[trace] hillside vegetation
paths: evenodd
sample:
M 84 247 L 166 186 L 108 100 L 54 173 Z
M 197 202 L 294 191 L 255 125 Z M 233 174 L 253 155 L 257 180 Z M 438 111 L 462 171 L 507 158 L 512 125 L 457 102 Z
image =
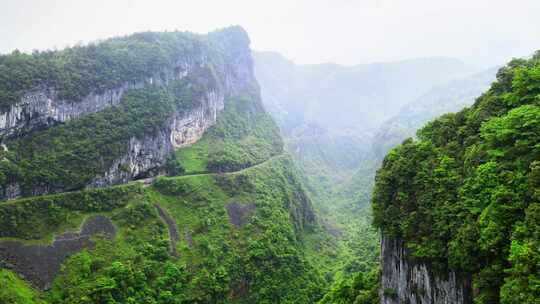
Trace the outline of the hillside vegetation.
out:
M 261 91 L 265 106 L 278 124 L 284 137 L 285 148 L 293 157 L 300 170 L 304 183 L 312 198 L 323 229 L 308 236 L 308 257 L 323 271 L 325 280 L 333 286 L 324 303 L 354 303 L 360 289 L 371 297 L 358 296 L 358 303 L 377 302 L 376 282 L 379 259 L 379 236 L 376 229 L 371 226 L 372 218 L 370 204 L 375 172 L 388 149 L 414 133 L 419 126 L 440 114 L 472 104 L 474 98 L 487 88 L 495 74 L 492 70 L 472 75 L 477 71 L 458 60 L 447 58 L 428 58 L 348 66 L 334 64 L 298 65 L 275 53 L 254 53 L 256 77 L 261 85 Z
M 306 236 L 319 229 L 312 206 L 291 158 L 284 151 L 278 128 L 262 107 L 258 90 L 249 75 L 241 75 L 247 83 L 238 94 L 225 96 L 225 107 L 217 114 L 217 120 L 196 143 L 171 152 L 158 177 L 140 176 L 141 180 L 119 185 L 92 189 L 88 186 L 90 181 L 110 168 L 114 161 L 126 153 L 130 139 L 150 137 L 156 139 L 173 112 L 191 111 L 199 96 L 221 89 L 225 81 L 211 62 L 188 76 L 160 85 L 150 83 L 127 92 L 117 104 L 79 118 L 47 126 L 6 140 L 2 155 L 0 182 L 3 187 L 14 181 L 20 184 L 23 198 L 0 202 L 0 302 L 22 304 L 89 303 L 312 303 L 321 298 L 325 287 L 321 274 L 306 255 Z M 134 81 L 167 65 L 177 56 L 184 58 L 201 55 L 199 45 L 219 54 L 211 60 L 229 60 L 211 43 L 199 44 L 207 38 L 184 33 L 144 33 L 122 38 L 116 38 L 85 47 L 29 55 L 16 53 L 0 58 L 0 68 L 17 77 L 0 89 L 2 104 L 13 104 L 28 87 L 43 85 L 70 88 L 62 98 L 72 98 L 112 87 L 125 80 Z M 34 190 L 40 187 L 52 188 L 56 194 L 34 196 Z M 138 51 L 127 57 L 121 55 L 134 44 Z M 225 34 L 235 35 L 239 28 L 234 28 Z M 251 58 L 247 58 L 246 68 L 249 72 Z
M 185 168 L 179 177 L 159 177 L 150 188 L 138 182 L 121 186 L 16 200 L 0 204 L 3 237 L 33 243 L 47 244 L 55 234 L 76 229 L 89 215 L 102 214 L 112 219 L 118 231 L 114 239 L 95 237 L 96 247 L 92 250 L 85 250 L 70 257 L 53 283 L 51 290 L 40 295 L 46 303 L 249 303 L 310 303 L 320 296 L 322 285 L 316 271 L 303 255 L 302 235 L 317 225 L 309 201 L 294 170 L 293 162 L 286 156 L 258 147 L 256 151 L 242 148 L 242 142 L 272 140 L 279 140 L 272 128 L 271 122 L 247 120 L 254 128 L 232 127 L 237 118 L 240 122 L 243 116 L 236 112 L 234 116 L 223 115 L 219 122 L 199 143 L 177 152 L 178 167 Z M 244 153 L 252 154 L 258 162 L 256 166 L 242 164 L 240 171 L 223 174 L 202 173 L 196 174 L 190 171 L 190 161 L 184 161 L 186 151 L 204 151 L 195 157 L 213 163 L 212 151 L 208 153 L 208 147 L 223 147 L 222 140 L 238 149 L 229 154 L 233 168 Z M 170 236 L 165 223 L 161 221 L 156 210 L 156 204 L 165 209 L 175 221 L 180 237 L 176 247 L 178 258 L 169 255 Z M 246 213 L 232 214 L 227 212 L 232 203 L 247 207 Z M 228 164 L 225 160 L 220 152 L 219 164 Z M 222 132 L 229 134 L 231 138 L 217 136 Z M 240 226 L 234 218 L 240 216 Z M 14 295 L 10 292 L 3 300 Z M 258 134 L 256 139 L 248 138 Z
M 11 54 L 0 56 L 0 107 L 5 108 L 19 101 L 29 88 L 35 89 L 45 87 L 55 88 L 60 98 L 70 100 L 79 101 L 90 93 L 100 93 L 108 89 L 114 88 L 126 82 L 135 82 L 140 81 L 147 77 L 157 75 L 165 68 L 174 65 L 174 61 L 181 57 L 188 58 L 197 56 L 203 48 L 207 48 L 205 38 L 186 32 L 172 32 L 168 33 L 146 32 L 124 37 L 114 38 L 84 46 L 78 46 L 59 51 L 37 51 L 31 54 L 22 53 L 17 50 Z
M 388 153 L 377 175 L 373 201 L 374 223 L 386 236 L 404 240 L 412 259 L 427 261 L 441 272 L 451 269 L 472 275 L 474 303 L 537 303 L 540 293 L 540 224 L 540 73 L 540 53 L 528 60 L 515 59 L 497 73 L 497 82 L 470 107 L 454 114 L 447 114 L 429 123 L 417 133 L 418 140 L 408 140 Z

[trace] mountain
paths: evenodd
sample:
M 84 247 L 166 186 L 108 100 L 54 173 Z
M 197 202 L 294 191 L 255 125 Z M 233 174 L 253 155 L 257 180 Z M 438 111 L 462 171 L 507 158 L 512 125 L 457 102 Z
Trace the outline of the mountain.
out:
M 300 170 L 302 178 L 313 201 L 315 210 L 321 223 L 329 236 L 324 236 L 324 232 L 309 235 L 308 240 L 310 256 L 316 257 L 313 261 L 321 270 L 329 283 L 336 283 L 323 302 L 332 303 L 338 299 L 334 295 L 346 292 L 338 287 L 362 284 L 371 287 L 375 274 L 359 277 L 357 273 L 370 273 L 378 264 L 378 233 L 371 225 L 371 212 L 369 206 L 375 172 L 384 154 L 375 157 L 373 151 L 378 130 L 384 127 L 388 120 L 400 114 L 399 110 L 440 87 L 440 97 L 433 103 L 444 99 L 448 106 L 440 106 L 441 111 L 463 102 L 460 97 L 472 95 L 479 85 L 481 91 L 486 87 L 478 71 L 457 60 L 448 58 L 429 58 L 352 66 L 342 66 L 334 64 L 306 65 L 296 65 L 277 53 L 254 52 L 255 76 L 260 84 L 264 106 L 277 122 L 284 137 L 285 148 L 293 157 Z M 419 120 L 433 118 L 439 114 L 425 113 L 423 117 L 419 108 Z
M 495 79 L 497 68 L 492 68 L 466 77 L 456 79 L 432 88 L 420 97 L 402 107 L 396 115 L 385 121 L 375 133 L 373 141 L 372 153 L 382 158 L 389 149 L 397 145 L 406 138 L 414 136 L 417 129 L 430 120 L 440 115 L 447 113 L 456 112 L 460 110 L 464 107 L 472 105 L 475 99 L 488 89 L 490 85 Z
M 384 157 L 389 150 L 398 145 L 407 138 L 414 137 L 416 132 L 422 125 L 443 114 L 456 112 L 464 107 L 469 106 L 489 88 L 496 76 L 497 68 L 492 68 L 472 75 L 450 81 L 432 88 L 419 98 L 410 103 L 403 106 L 396 115 L 381 124 L 372 137 L 369 150 L 362 163 L 347 182 L 340 189 L 341 195 L 356 197 L 361 204 L 366 205 L 370 200 L 376 170 L 381 164 Z
M 397 62 L 368 64 L 352 66 L 342 66 L 334 64 L 304 65 L 297 65 L 276 53 L 264 52 L 254 52 L 256 77 L 261 85 L 261 93 L 265 107 L 278 123 L 284 136 L 287 149 L 293 155 L 303 171 L 307 171 L 307 176 L 314 180 L 309 184 L 321 182 L 328 188 L 349 178 L 369 155 L 375 131 L 387 120 L 396 115 L 401 107 L 417 99 L 433 87 L 474 72 L 476 70 L 457 60 L 449 58 L 430 58 L 416 59 Z
M 338 128 L 342 129 L 367 130 L 376 127 L 383 121 L 394 115 L 401 106 L 413 101 L 434 86 L 476 71 L 458 60 L 450 58 L 427 58 L 408 60 L 397 62 L 367 64 L 352 66 L 342 66 L 335 64 L 297 65 L 289 61 L 277 53 L 255 52 L 254 56 L 256 77 L 261 85 L 261 92 L 264 104 L 286 134 L 291 130 L 304 124 L 316 124 L 326 129 Z
M 0 132 L 2 139 L 0 170 L 0 286 L 0 303 L 311 303 L 320 298 L 324 285 L 319 273 L 306 254 L 305 237 L 319 228 L 311 203 L 292 160 L 284 151 L 278 127 L 264 109 L 255 77 L 248 36 L 241 27 L 231 27 L 204 35 L 181 32 L 146 32 L 67 49 L 29 54 L 17 52 L 0 57 Z
M 409 139 L 390 151 L 384 159 L 382 167 L 377 173 L 373 202 L 374 225 L 382 231 L 381 258 L 381 303 L 537 303 L 539 296 L 540 224 L 540 51 L 529 60 L 515 59 L 497 72 L 497 79 L 491 86 L 471 107 L 454 114 L 446 114 L 431 122 L 418 131 L 418 140 Z
M 497 72 L 496 68 L 480 71 L 471 69 L 452 60 L 430 59 L 375 65 L 371 68 L 363 67 L 342 67 L 335 65 L 298 66 L 274 53 L 255 53 L 255 72 L 260 84 L 265 106 L 277 121 L 285 139 L 285 147 L 293 156 L 300 168 L 308 189 L 314 200 L 315 209 L 325 227 L 335 238 L 334 250 L 329 250 L 323 244 L 315 242 L 317 248 L 323 248 L 318 258 L 324 260 L 326 255 L 335 257 L 340 263 L 334 263 L 328 259 L 326 272 L 334 273 L 335 284 L 320 303 L 347 303 L 357 301 L 364 303 L 374 303 L 378 301 L 376 264 L 378 251 L 376 247 L 377 232 L 368 226 L 373 217 L 368 207 L 371 200 L 375 175 L 385 154 L 404 140 L 415 135 L 416 129 L 438 116 L 459 110 L 474 103 L 490 86 Z M 422 273 L 416 264 L 408 264 L 410 272 L 390 273 L 391 267 L 398 267 L 403 260 L 394 260 L 383 266 L 386 294 L 380 294 L 383 303 L 393 303 L 392 298 L 401 286 L 421 285 L 420 278 L 410 284 L 394 278 L 399 275 L 413 277 L 413 270 L 429 278 L 437 269 Z M 383 244 L 383 260 L 403 256 L 400 247 L 396 248 L 386 238 Z M 443 282 L 443 286 L 426 285 L 422 287 L 436 294 L 444 294 L 464 281 Z M 414 297 L 419 298 L 420 292 L 395 301 L 414 302 Z M 383 218 L 398 220 L 393 214 L 384 214 Z M 377 104 L 386 104 L 389 106 L 373 110 Z M 440 299 L 430 294 L 423 300 Z M 392 90 L 384 85 L 393 79 Z M 454 303 L 458 298 L 446 298 L 448 303 Z M 368 87 L 368 80 L 374 80 Z M 356 102 L 356 108 L 349 107 Z M 348 96 L 344 92 L 353 92 Z

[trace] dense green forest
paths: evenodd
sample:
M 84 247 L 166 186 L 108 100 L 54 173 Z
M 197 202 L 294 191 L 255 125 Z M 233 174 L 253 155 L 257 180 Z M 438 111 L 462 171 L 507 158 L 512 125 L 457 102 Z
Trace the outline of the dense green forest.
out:
M 171 32 L 167 33 L 147 32 L 118 38 L 114 38 L 84 46 L 78 46 L 58 51 L 38 51 L 28 54 L 17 51 L 7 55 L 0 56 L 0 107 L 5 108 L 19 101 L 23 94 L 33 89 L 43 88 L 54 89 L 60 99 L 78 101 L 92 93 L 100 93 L 108 89 L 115 88 L 127 82 L 135 83 L 152 76 L 157 76 L 166 68 L 174 67 L 179 57 L 188 60 L 195 60 L 196 56 L 207 47 L 202 37 L 186 32 Z
M 410 260 L 423 262 L 442 276 L 450 270 L 471 278 L 475 303 L 537 303 L 540 293 L 540 51 L 530 59 L 515 59 L 497 73 L 497 80 L 470 108 L 435 119 L 389 153 L 374 177 L 382 155 L 402 134 L 394 130 L 404 127 L 407 133 L 438 110 L 431 107 L 443 95 L 443 110 L 458 106 L 450 98 L 473 97 L 492 73 L 473 75 L 462 82 L 440 85 L 452 77 L 467 75 L 473 70 L 459 61 L 437 58 L 347 68 L 331 65 L 292 67 L 271 55 L 263 78 L 275 91 L 266 93 L 280 126 L 265 111 L 253 72 L 247 35 L 238 26 L 204 35 L 179 32 L 146 32 L 56 51 L 0 55 L 0 108 L 6 109 L 34 90 L 47 90 L 49 94 L 76 104 L 89 95 L 128 84 L 138 84 L 123 94 L 120 102 L 71 120 L 46 124 L 3 138 L 0 153 L 0 188 L 6 193 L 16 188 L 18 198 L 0 202 L 0 303 L 14 304 L 169 303 L 263 303 L 379 304 L 381 273 L 379 263 L 379 231 L 387 238 L 404 240 Z M 130 141 L 154 138 L 167 145 L 163 160 L 144 155 L 155 167 L 115 184 L 94 188 L 93 180 L 114 169 L 128 173 L 128 165 L 113 165 L 130 152 Z M 174 148 L 171 122 L 189 112 L 201 119 L 214 116 L 210 127 L 190 145 Z M 361 98 L 387 104 L 375 114 L 354 115 L 357 90 L 339 91 L 325 85 L 317 96 L 341 101 L 338 106 L 314 97 L 308 83 L 337 83 L 351 89 L 357 78 L 364 80 Z M 389 120 L 387 138 L 371 133 L 400 106 L 432 87 L 421 104 L 410 125 Z M 426 69 L 414 78 L 423 84 L 411 88 L 407 74 L 416 67 Z M 206 109 L 203 105 L 213 97 L 223 98 L 224 108 Z M 274 84 L 273 67 L 292 77 Z M 331 126 L 340 110 L 349 113 L 335 126 Z M 181 68 L 188 62 L 195 66 L 184 76 Z M 186 127 L 201 128 L 198 121 L 184 121 Z M 183 77 L 164 75 L 171 68 Z M 397 87 L 389 92 L 382 79 Z M 283 112 L 289 96 L 296 100 Z M 154 77 L 166 79 L 162 82 L 147 81 Z M 348 72 L 329 79 L 327 74 Z M 404 100 L 393 100 L 402 93 Z
M 5 235 L 45 243 L 53 234 L 78 227 L 83 219 L 97 212 L 111 218 L 118 230 L 115 240 L 95 237 L 97 244 L 94 250 L 85 250 L 69 258 L 48 292 L 40 294 L 47 303 L 273 303 L 311 303 L 321 295 L 321 281 L 316 271 L 302 255 L 301 234 L 315 224 L 309 202 L 302 192 L 299 179 L 290 170 L 291 160 L 283 155 L 258 166 L 230 175 L 196 175 L 158 179 L 152 187 L 144 188 L 139 184 L 19 200 L 0 205 L 1 214 L 22 220 Z M 169 240 L 165 226 L 156 215 L 155 203 L 168 210 L 183 233 L 177 246 L 179 258 L 170 257 L 168 252 Z M 253 206 L 254 210 L 244 226 L 234 226 L 229 221 L 225 207 L 232 202 Z M 25 295 L 28 288 L 20 285 L 10 274 L 1 282 Z M 15 293 L 9 292 L 0 298 L 7 303 L 32 303 L 29 296 L 25 302 L 9 302 Z M 91 201 L 80 199 L 90 197 Z
M 370 203 L 375 173 L 387 150 L 415 132 L 417 128 L 430 119 L 449 111 L 454 111 L 472 103 L 475 97 L 486 89 L 494 77 L 495 71 L 483 72 L 456 59 L 438 57 L 345 66 L 338 64 L 296 64 L 278 53 L 254 52 L 255 72 L 261 87 L 263 102 L 282 130 L 286 151 L 291 153 L 302 174 L 303 181 L 313 200 L 315 208 L 324 229 L 309 236 L 309 257 L 323 270 L 325 279 L 333 286 L 333 301 L 338 301 L 338 294 L 345 294 L 343 302 L 355 302 L 351 292 L 347 291 L 360 272 L 365 274 L 377 271 L 379 256 L 379 237 L 377 229 L 373 228 Z
M 431 122 L 417 132 L 418 140 L 409 139 L 388 153 L 377 175 L 373 201 L 374 223 L 387 237 L 403 239 L 412 258 L 428 262 L 441 272 L 450 268 L 462 273 L 472 274 L 474 303 L 536 303 L 540 297 L 540 161 L 540 51 L 531 60 L 515 59 L 497 73 L 497 82 L 470 107 L 454 114 L 447 114 Z

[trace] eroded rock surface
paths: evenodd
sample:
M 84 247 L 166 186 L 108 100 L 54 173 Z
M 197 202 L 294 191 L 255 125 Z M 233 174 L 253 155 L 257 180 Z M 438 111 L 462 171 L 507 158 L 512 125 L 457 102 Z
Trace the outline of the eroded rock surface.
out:
M 428 264 L 419 262 L 415 262 L 408 258 L 406 250 L 402 241 L 393 239 L 389 239 L 383 236 L 381 244 L 381 263 L 382 267 L 381 286 L 380 290 L 381 296 L 381 304 L 467 304 L 472 303 L 471 294 L 471 282 L 470 278 L 452 271 L 443 276 L 434 272 Z
M 94 236 L 98 235 L 109 238 L 114 237 L 116 230 L 112 222 L 105 216 L 98 215 L 86 219 L 79 232 L 69 232 L 56 236 L 52 244 L 48 245 L 26 245 L 17 241 L 8 241 L 0 242 L 0 260 L 4 266 L 13 270 L 18 273 L 24 278 L 40 289 L 48 289 L 53 281 L 63 262 L 71 255 L 84 249 L 92 249 L 95 243 L 90 239 Z
M 197 142 L 208 128 L 216 123 L 218 114 L 225 106 L 225 97 L 222 93 L 215 91 L 210 91 L 198 102 L 199 106 L 189 111 L 173 113 L 168 122 L 167 126 L 156 133 L 147 135 L 142 138 L 133 137 L 130 140 L 125 154 L 114 162 L 107 172 L 93 180 L 89 186 L 94 187 L 104 187 L 128 182 L 135 179 L 148 178 L 161 174 L 167 157 L 177 148 L 183 147 Z
M 127 83 L 101 94 L 91 94 L 79 101 L 59 100 L 54 88 L 37 88 L 24 95 L 19 103 L 14 104 L 7 110 L 0 112 L 0 139 L 21 136 L 36 129 L 45 128 L 56 123 L 78 118 L 88 114 L 100 111 L 110 106 L 118 104 L 125 93 L 132 89 L 141 88 L 148 84 L 159 85 L 166 85 L 174 80 L 187 77 L 188 81 L 210 83 L 208 90 L 190 102 L 197 106 L 187 109 L 178 109 L 172 112 L 161 130 L 130 139 L 123 154 L 112 162 L 109 167 L 87 183 L 87 187 L 104 187 L 126 183 L 133 180 L 148 178 L 163 174 L 168 156 L 177 148 L 184 147 L 198 141 L 209 127 L 215 124 L 228 99 L 251 94 L 258 94 L 258 86 L 254 76 L 249 37 L 242 29 L 234 27 L 225 30 L 209 34 L 212 47 L 202 47 L 197 55 L 181 57 L 170 67 L 137 83 Z M 22 194 L 20 182 L 16 180 L 0 188 L 0 199 L 13 199 L 23 196 L 34 196 L 67 191 L 63 186 L 37 185 Z M 219 49 L 223 60 L 217 60 L 211 48 Z M 212 77 L 205 74 L 212 67 Z

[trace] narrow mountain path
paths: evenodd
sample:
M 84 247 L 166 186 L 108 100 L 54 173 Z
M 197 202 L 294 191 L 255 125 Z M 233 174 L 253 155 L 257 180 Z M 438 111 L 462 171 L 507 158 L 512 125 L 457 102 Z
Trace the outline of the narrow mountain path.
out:
M 158 212 L 158 214 L 162 220 L 167 225 L 169 233 L 170 245 L 170 252 L 171 256 L 178 257 L 176 246 L 177 243 L 180 239 L 179 233 L 177 227 L 176 221 L 169 215 L 167 211 L 158 204 L 154 204 L 154 205 Z
M 176 178 L 186 178 L 200 176 L 213 176 L 217 175 L 221 176 L 226 175 L 234 175 L 243 173 L 248 170 L 257 168 L 266 164 L 271 161 L 284 155 L 284 153 L 280 153 L 269 158 L 264 161 L 259 163 L 252 166 L 247 167 L 240 170 L 227 172 L 217 172 L 195 173 L 188 173 L 181 175 L 172 177 Z M 158 176 L 147 178 L 135 180 L 131 181 L 141 183 L 146 187 L 150 186 L 153 182 Z
M 232 175 L 244 173 L 244 172 L 264 165 L 284 155 L 284 152 L 279 154 L 271 157 L 261 162 L 251 166 L 244 168 L 240 170 L 227 172 L 219 172 L 197 173 L 190 173 L 178 176 L 176 177 L 179 178 L 198 176 L 219 175 Z

